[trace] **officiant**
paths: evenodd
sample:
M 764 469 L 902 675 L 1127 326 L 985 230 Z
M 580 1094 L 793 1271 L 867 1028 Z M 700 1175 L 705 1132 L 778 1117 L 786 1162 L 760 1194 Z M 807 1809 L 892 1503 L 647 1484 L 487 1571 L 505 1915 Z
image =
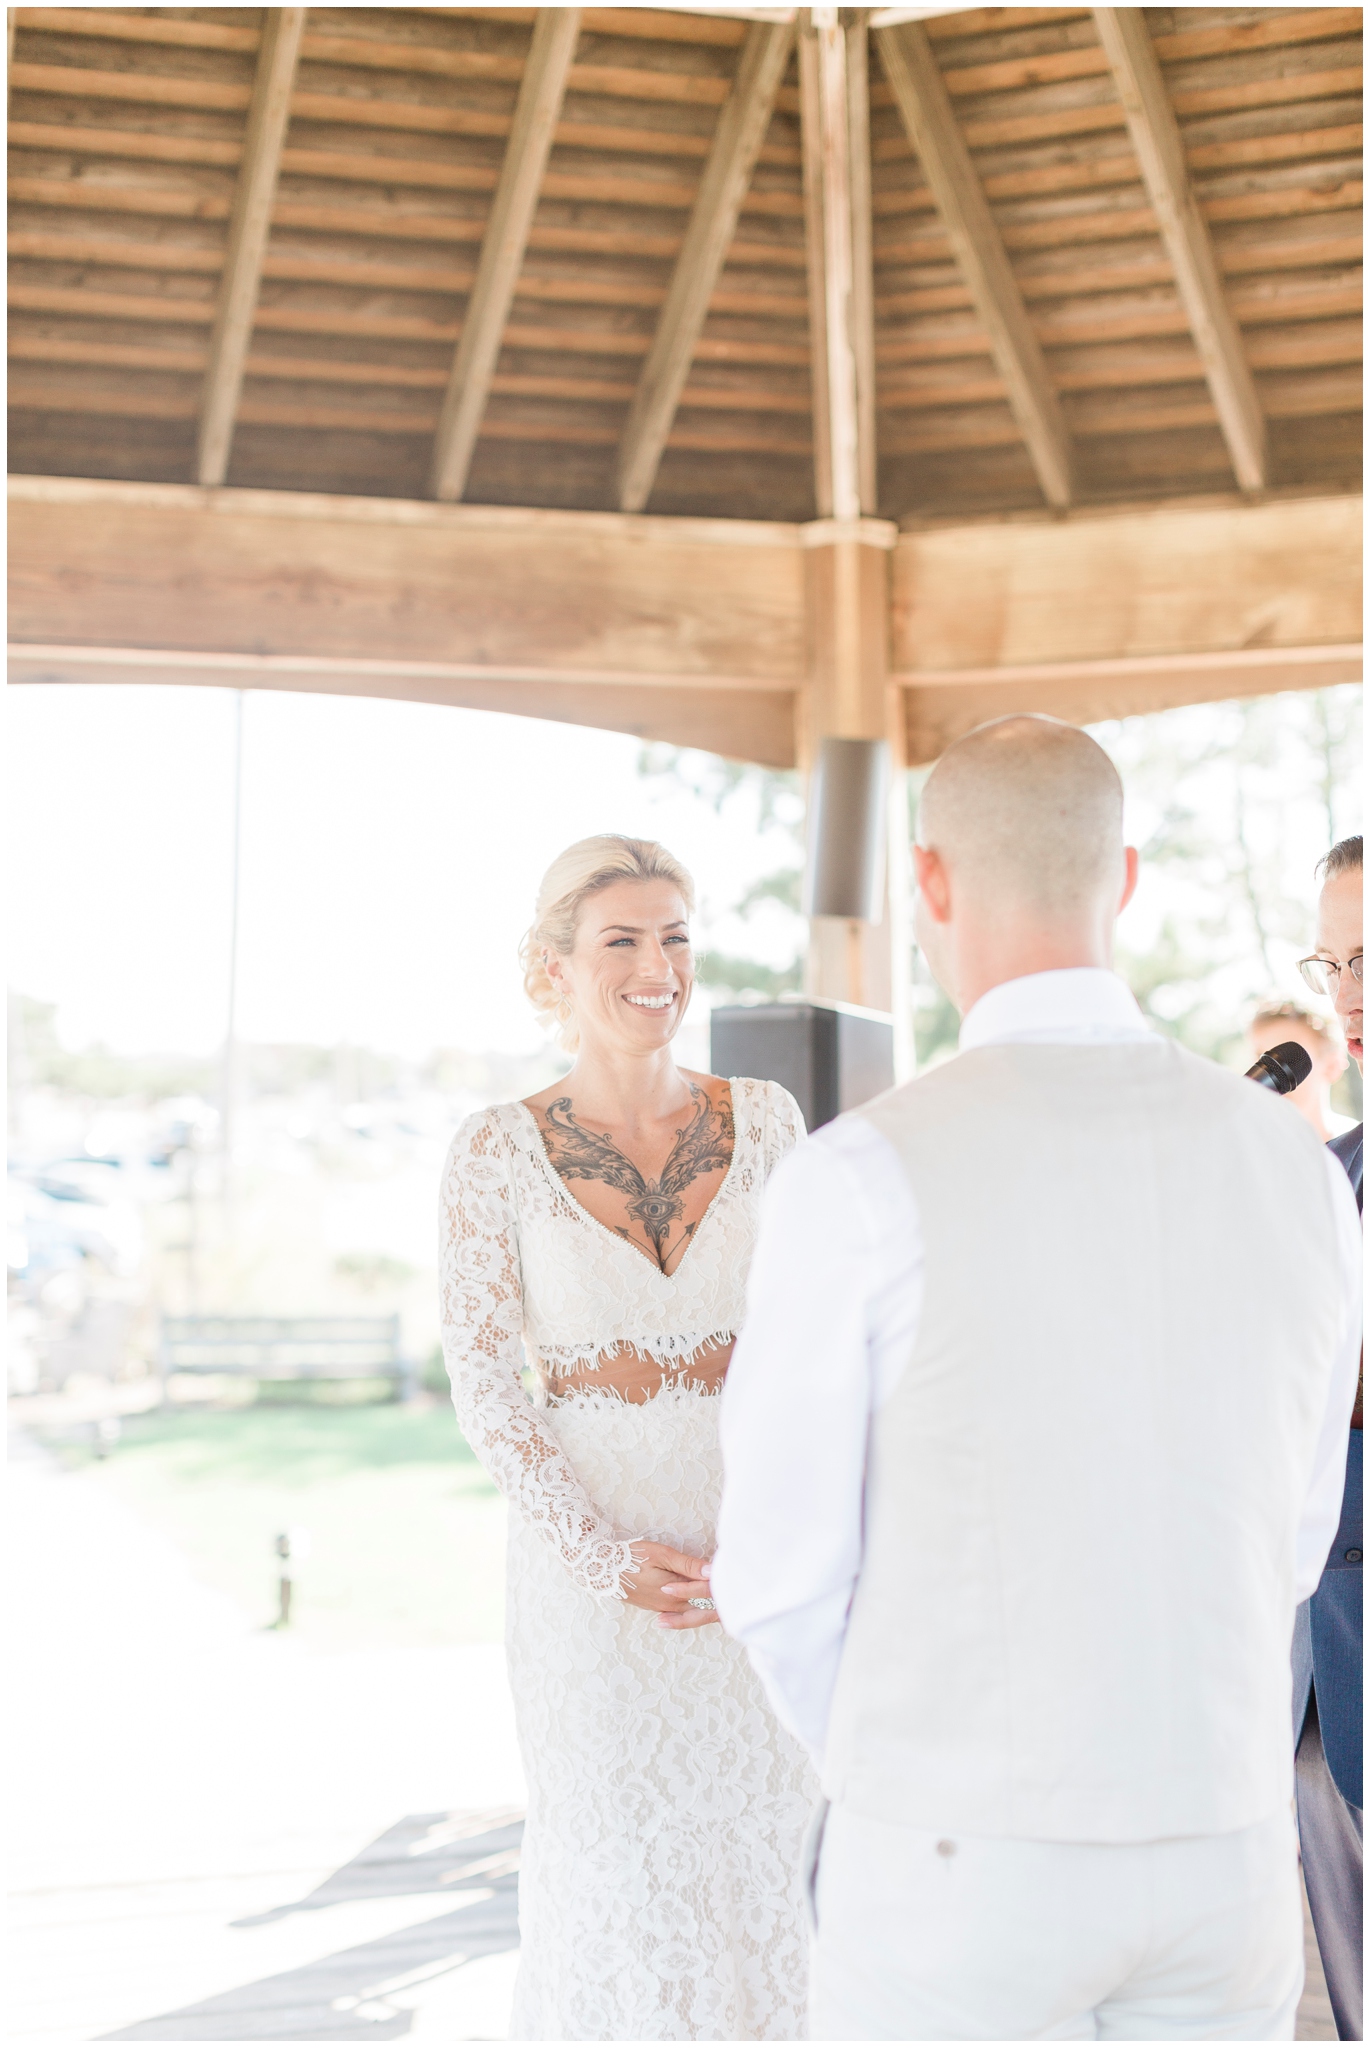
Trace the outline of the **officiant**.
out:
M 1319 1586 L 1297 1613 L 1294 1643 L 1294 1723 L 1298 1820 L 1306 1888 L 1339 2039 L 1363 2039 L 1363 1663 L 1362 1522 L 1363 1466 L 1362 1401 L 1359 1391 L 1352 1417 L 1340 1520 Z M 1322 861 L 1316 950 L 1299 965 L 1315 993 L 1333 998 L 1350 1055 L 1363 1066 L 1363 843 L 1360 836 L 1341 840 Z M 1363 1125 L 1334 1137 L 1329 1147 L 1344 1167 L 1359 1206 L 1363 1199 Z

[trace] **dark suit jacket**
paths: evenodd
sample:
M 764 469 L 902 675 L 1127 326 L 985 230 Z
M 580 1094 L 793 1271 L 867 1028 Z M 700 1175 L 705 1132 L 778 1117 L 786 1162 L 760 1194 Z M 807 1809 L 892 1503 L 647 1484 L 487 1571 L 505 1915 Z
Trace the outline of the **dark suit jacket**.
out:
M 1329 1148 L 1340 1160 L 1350 1180 L 1356 1196 L 1358 1208 L 1363 1208 L 1363 1124 L 1359 1124 L 1352 1130 L 1330 1141 Z
M 1332 1775 L 1345 1800 L 1358 1808 L 1363 1805 L 1362 1765 L 1363 1633 L 1362 1555 L 1363 1432 L 1354 1428 L 1350 1433 L 1347 1469 L 1340 1523 L 1318 1588 L 1299 1615 L 1294 1650 L 1296 1739 L 1306 1713 L 1310 1688 L 1315 1692 L 1324 1751 Z M 1330 1142 L 1356 1190 L 1358 1207 L 1363 1205 L 1363 1125 Z

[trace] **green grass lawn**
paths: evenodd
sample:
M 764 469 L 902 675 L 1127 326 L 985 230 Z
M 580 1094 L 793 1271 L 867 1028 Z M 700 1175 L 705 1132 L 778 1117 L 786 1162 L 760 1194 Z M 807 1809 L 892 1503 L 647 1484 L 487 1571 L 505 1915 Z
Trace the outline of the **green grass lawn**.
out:
M 327 1406 L 303 1402 L 230 1408 L 194 1407 L 126 1418 L 120 1443 L 107 1460 L 96 1462 L 89 1447 L 47 1439 L 66 1464 L 83 1468 L 176 1542 L 201 1580 L 227 1594 L 265 1626 L 275 1618 L 278 1565 L 271 1548 L 277 1532 L 298 1527 L 310 1532 L 310 1555 L 297 1565 L 292 1632 L 321 1647 L 498 1641 L 503 1629 L 504 1505 L 458 1430 L 450 1404 Z

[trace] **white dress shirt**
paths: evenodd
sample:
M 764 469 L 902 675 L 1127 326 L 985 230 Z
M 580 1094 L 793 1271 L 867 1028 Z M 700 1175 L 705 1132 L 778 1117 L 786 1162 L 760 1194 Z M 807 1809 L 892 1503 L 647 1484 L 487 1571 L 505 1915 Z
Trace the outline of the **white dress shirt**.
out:
M 721 1430 L 726 1482 L 711 1584 L 724 1626 L 745 1644 L 781 1721 L 820 1759 L 861 1553 L 868 1421 L 897 1385 L 912 1354 L 922 1309 L 924 1245 L 916 1201 L 894 1149 L 858 1112 L 819 1129 L 782 1162 L 768 1183 L 747 1293 L 747 1317 L 732 1359 L 722 1400 Z M 1105 969 L 1047 971 L 1001 984 L 979 1000 L 963 1019 L 959 1050 L 1004 1043 L 1122 1043 L 1151 1035 L 1126 984 Z M 1359 1368 L 1361 1242 L 1356 1203 L 1340 1162 L 1328 1154 L 1346 1286 L 1344 1330 L 1298 1537 L 1297 1599 L 1315 1589 L 1340 1518 L 1348 1426 Z

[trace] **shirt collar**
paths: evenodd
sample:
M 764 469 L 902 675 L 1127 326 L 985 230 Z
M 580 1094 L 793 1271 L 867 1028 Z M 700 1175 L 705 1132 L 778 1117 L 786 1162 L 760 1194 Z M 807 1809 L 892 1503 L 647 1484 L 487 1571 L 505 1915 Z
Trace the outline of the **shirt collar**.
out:
M 1068 1042 L 1094 1038 L 1109 1042 L 1152 1035 L 1128 986 L 1113 972 L 1097 968 L 1071 968 L 1046 971 L 1004 982 L 986 992 L 963 1018 L 958 1048 L 964 1052 L 986 1045 L 1028 1038 L 1046 1042 Z

